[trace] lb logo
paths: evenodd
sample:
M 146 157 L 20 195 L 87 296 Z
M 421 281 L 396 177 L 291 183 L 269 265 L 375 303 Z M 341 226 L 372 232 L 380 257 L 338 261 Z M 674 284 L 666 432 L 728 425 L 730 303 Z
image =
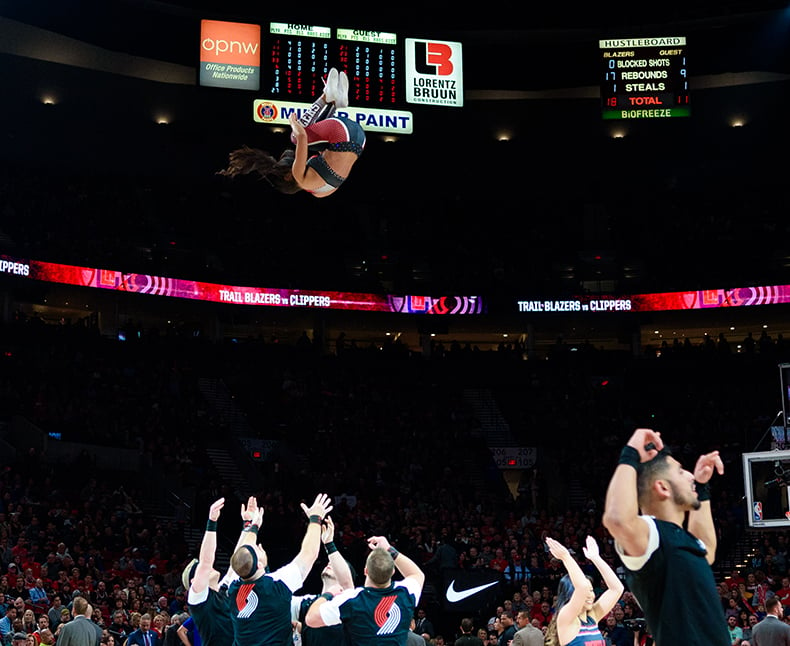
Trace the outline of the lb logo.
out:
M 256 107 L 256 116 L 262 121 L 270 122 L 277 119 L 279 111 L 276 105 L 270 102 L 262 101 Z
M 415 68 L 418 73 L 433 76 L 449 76 L 453 74 L 455 70 L 453 59 L 454 52 L 451 44 L 443 42 L 431 42 L 415 40 L 413 45 L 414 47 L 414 56 Z

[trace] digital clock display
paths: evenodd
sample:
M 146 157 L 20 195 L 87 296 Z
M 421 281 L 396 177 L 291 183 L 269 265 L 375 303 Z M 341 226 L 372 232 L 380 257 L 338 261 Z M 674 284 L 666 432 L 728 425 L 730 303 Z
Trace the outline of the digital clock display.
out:
M 656 37 L 652 38 L 624 38 L 600 40 L 602 76 L 601 87 L 602 113 L 603 119 L 641 119 L 687 117 L 690 113 L 686 42 L 686 37 Z

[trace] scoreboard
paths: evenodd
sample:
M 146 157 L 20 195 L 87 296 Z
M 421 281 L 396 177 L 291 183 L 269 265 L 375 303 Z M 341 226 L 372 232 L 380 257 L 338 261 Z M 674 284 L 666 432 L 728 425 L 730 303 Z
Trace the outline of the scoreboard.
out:
M 403 38 L 391 32 L 292 23 L 272 22 L 265 27 L 255 24 L 201 20 L 199 85 L 259 91 L 265 101 L 294 105 L 312 103 L 323 91 L 325 78 L 332 67 L 345 71 L 349 80 L 349 103 L 356 109 L 372 111 L 391 111 L 410 103 L 456 107 L 464 106 L 462 44 L 429 39 Z
M 373 107 L 392 107 L 403 102 L 402 69 L 403 54 L 396 34 L 377 31 L 325 27 L 272 22 L 269 26 L 269 35 L 263 38 L 262 84 L 261 88 L 266 95 L 274 99 L 310 103 L 323 92 L 323 81 L 331 67 L 346 70 L 349 78 L 349 100 L 353 105 Z
M 686 42 L 686 37 L 656 37 L 648 38 L 600 39 L 602 79 L 601 84 L 602 114 L 604 119 L 641 119 L 687 117 L 690 113 Z

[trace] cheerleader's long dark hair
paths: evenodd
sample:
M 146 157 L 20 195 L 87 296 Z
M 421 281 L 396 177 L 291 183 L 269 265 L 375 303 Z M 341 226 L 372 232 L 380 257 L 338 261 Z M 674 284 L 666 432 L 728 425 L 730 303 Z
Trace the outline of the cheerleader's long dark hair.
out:
M 560 646 L 557 627 L 557 618 L 560 610 L 571 598 L 575 590 L 574 586 L 569 575 L 565 574 L 559 581 L 554 611 L 545 636 L 545 646 Z
M 217 174 L 233 178 L 252 173 L 257 173 L 277 190 L 283 193 L 292 194 L 302 190 L 291 174 L 295 153 L 294 149 L 286 149 L 277 159 L 267 152 L 259 149 L 250 147 L 245 145 L 229 153 L 229 160 L 227 168 L 220 170 Z

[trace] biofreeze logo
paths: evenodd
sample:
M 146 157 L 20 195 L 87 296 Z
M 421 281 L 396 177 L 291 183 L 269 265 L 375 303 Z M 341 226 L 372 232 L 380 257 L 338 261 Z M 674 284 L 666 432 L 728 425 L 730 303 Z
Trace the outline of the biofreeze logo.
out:
M 407 102 L 451 106 L 463 106 L 463 99 L 462 48 L 460 43 L 428 40 L 406 39 Z

